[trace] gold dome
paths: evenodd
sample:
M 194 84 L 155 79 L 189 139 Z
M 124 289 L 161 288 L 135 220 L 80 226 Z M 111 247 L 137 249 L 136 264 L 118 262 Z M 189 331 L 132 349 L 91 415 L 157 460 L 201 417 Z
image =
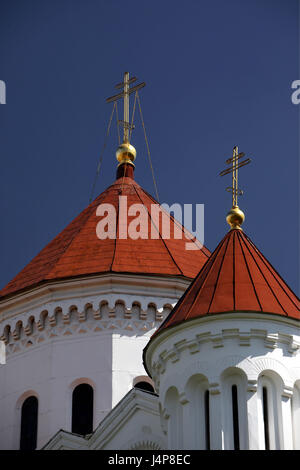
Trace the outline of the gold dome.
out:
M 242 230 L 241 226 L 245 219 L 245 215 L 244 215 L 243 211 L 240 210 L 238 206 L 233 206 L 231 210 L 227 213 L 226 220 L 229 225 L 230 225 L 231 229 L 238 229 Z
M 124 163 L 130 164 L 135 167 L 134 163 L 133 163 L 136 157 L 136 149 L 128 142 L 124 142 L 118 146 L 116 153 L 116 157 L 119 163 L 118 167 L 119 166 Z

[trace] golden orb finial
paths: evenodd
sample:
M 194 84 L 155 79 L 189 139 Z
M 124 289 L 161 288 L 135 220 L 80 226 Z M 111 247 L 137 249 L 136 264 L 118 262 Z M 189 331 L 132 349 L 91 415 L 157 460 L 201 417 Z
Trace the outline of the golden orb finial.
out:
M 133 162 L 136 158 L 136 149 L 128 142 L 124 142 L 118 146 L 116 153 L 116 157 L 119 163 L 118 167 L 119 166 L 124 163 L 129 164 L 133 166 L 135 166 Z
M 238 229 L 242 230 L 241 226 L 245 219 L 245 215 L 242 210 L 241 211 L 237 205 L 232 207 L 232 208 L 228 213 L 226 217 L 226 222 L 230 225 L 231 229 Z

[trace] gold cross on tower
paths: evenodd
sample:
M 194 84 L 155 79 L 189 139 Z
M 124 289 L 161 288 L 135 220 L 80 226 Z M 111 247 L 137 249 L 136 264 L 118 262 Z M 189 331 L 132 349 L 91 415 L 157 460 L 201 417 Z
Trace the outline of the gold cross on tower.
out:
M 231 167 L 227 168 L 220 172 L 220 176 L 223 176 L 232 173 L 232 186 L 226 188 L 227 191 L 232 192 L 232 209 L 228 214 L 226 219 L 232 229 L 235 228 L 241 229 L 240 225 L 243 223 L 245 217 L 243 213 L 238 206 L 238 195 L 242 195 L 243 191 L 238 188 L 238 169 L 250 163 L 252 159 L 248 158 L 241 161 L 239 160 L 245 156 L 244 152 L 239 153 L 237 145 L 233 149 L 233 156 L 226 160 L 226 164 L 231 165 Z
M 133 122 L 131 125 L 129 119 L 130 115 L 129 110 L 129 95 L 135 92 L 137 96 L 138 90 L 146 85 L 145 82 L 143 82 L 135 86 L 130 88 L 130 84 L 134 83 L 138 79 L 135 77 L 129 79 L 129 72 L 125 72 L 123 82 L 116 85 L 116 89 L 120 89 L 124 88 L 122 92 L 106 99 L 106 102 L 115 102 L 114 106 L 116 106 L 116 101 L 122 98 L 124 99 L 124 121 L 118 121 L 118 125 L 122 125 L 124 129 L 123 139 L 123 143 L 119 146 L 116 153 L 116 157 L 119 162 L 119 166 L 125 164 L 125 166 L 128 164 L 134 166 L 134 161 L 136 157 L 136 149 L 130 144 L 129 139 L 130 135 L 129 131 L 133 129 Z
M 124 88 L 122 92 L 106 99 L 106 102 L 113 102 L 118 100 L 122 98 L 124 99 L 124 120 L 118 122 L 124 127 L 123 143 L 129 143 L 129 130 L 134 126 L 130 124 L 129 115 L 129 97 L 130 95 L 146 85 L 147 83 L 143 82 L 135 86 L 130 88 L 130 84 L 134 83 L 138 79 L 135 77 L 129 78 L 129 72 L 125 72 L 123 81 L 114 87 L 118 89 Z

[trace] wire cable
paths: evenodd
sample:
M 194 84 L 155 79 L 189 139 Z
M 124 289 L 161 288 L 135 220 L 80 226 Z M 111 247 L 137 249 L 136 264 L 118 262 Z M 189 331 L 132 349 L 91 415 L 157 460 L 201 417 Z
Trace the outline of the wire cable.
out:
M 118 109 L 117 105 L 117 101 L 115 101 L 116 109 L 116 116 L 117 124 L 118 140 L 118 145 L 120 145 L 120 137 L 119 122 Z
M 144 123 L 143 115 L 142 113 L 140 100 L 139 95 L 137 90 L 136 94 L 138 102 L 141 120 L 145 138 L 147 149 L 148 157 L 151 170 L 156 196 L 157 201 L 159 202 L 159 198 L 156 181 L 155 178 L 154 171 L 151 159 L 150 151 Z
M 93 196 L 97 179 L 99 175 L 100 169 L 102 164 L 104 151 L 106 147 L 110 129 L 113 116 L 115 108 L 116 108 L 116 103 L 115 101 L 113 108 L 110 118 L 106 134 L 104 142 L 100 156 L 97 168 L 96 173 L 93 184 L 89 201 L 90 204 L 92 201 Z

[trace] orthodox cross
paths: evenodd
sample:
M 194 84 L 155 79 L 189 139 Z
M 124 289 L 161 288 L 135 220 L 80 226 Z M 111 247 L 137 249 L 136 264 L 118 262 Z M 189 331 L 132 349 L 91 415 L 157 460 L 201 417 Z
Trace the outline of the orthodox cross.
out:
M 233 149 L 233 156 L 226 160 L 226 164 L 231 165 L 231 167 L 227 168 L 221 172 L 220 171 L 220 176 L 223 176 L 227 174 L 232 173 L 232 186 L 225 189 L 232 193 L 232 207 L 238 206 L 238 195 L 242 195 L 243 191 L 238 188 L 238 169 L 250 163 L 252 159 L 248 158 L 242 161 L 239 160 L 245 156 L 245 153 L 241 152 L 241 153 L 238 152 L 238 148 L 236 145 Z
M 138 79 L 135 77 L 129 79 L 129 72 L 125 72 L 123 81 L 115 86 L 115 88 L 120 89 L 124 88 L 122 92 L 116 95 L 110 97 L 106 99 L 106 102 L 113 102 L 118 100 L 124 97 L 124 121 L 119 120 L 118 123 L 123 126 L 124 130 L 123 142 L 129 143 L 129 130 L 133 128 L 133 124 L 130 124 L 129 117 L 129 97 L 130 95 L 146 85 L 147 83 L 143 82 L 130 88 L 130 85 Z

